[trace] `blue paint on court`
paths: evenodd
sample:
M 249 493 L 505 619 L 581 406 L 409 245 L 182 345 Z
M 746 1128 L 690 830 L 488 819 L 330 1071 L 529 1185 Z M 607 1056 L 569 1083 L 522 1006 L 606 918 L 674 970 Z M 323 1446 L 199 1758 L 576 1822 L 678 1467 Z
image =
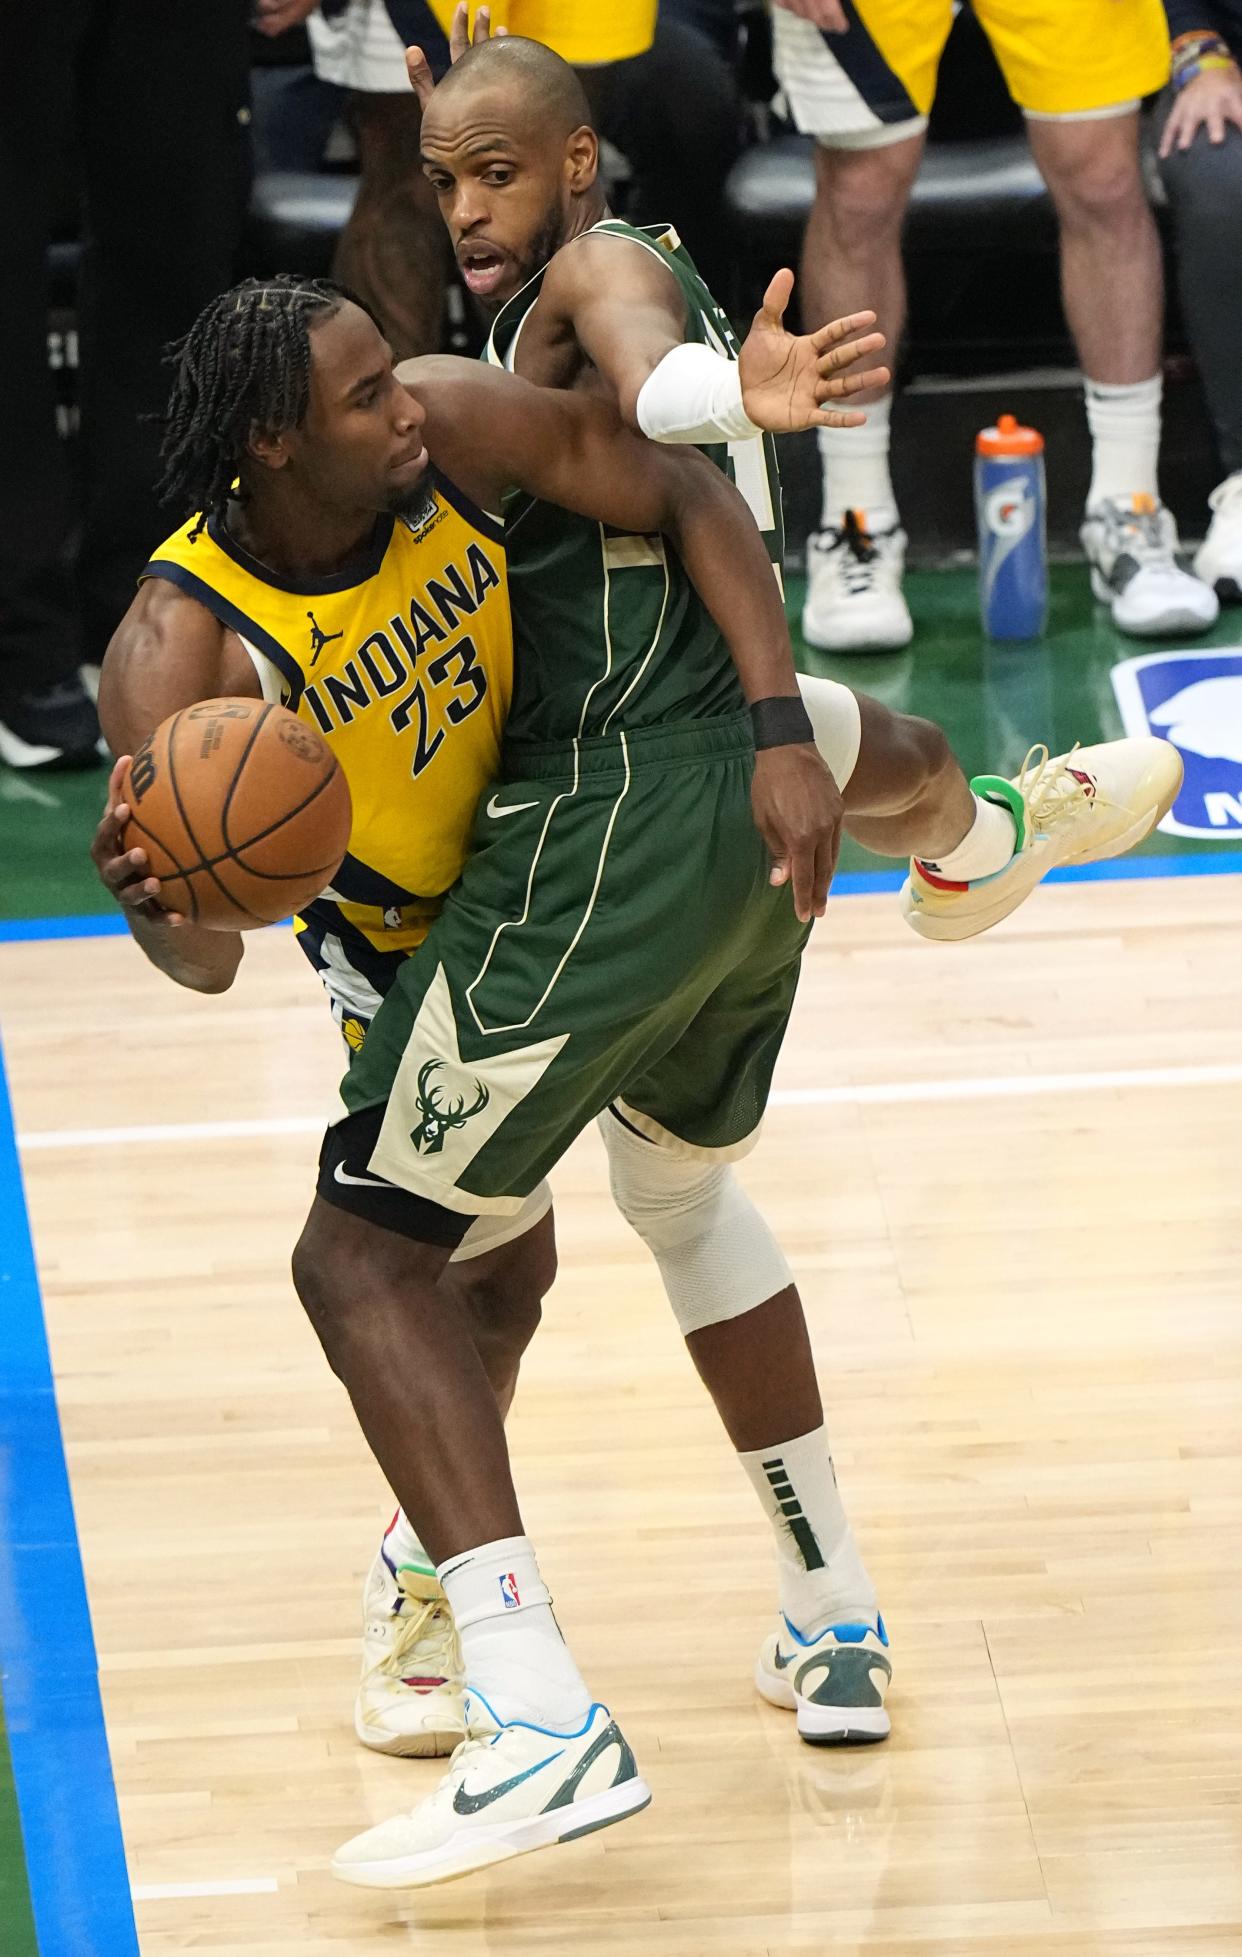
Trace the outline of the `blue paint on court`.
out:
M 30 1889 L 42 1957 L 138 1957 L 138 1944 L 99 1689 L 95 1651 L 3 1061 L 0 1052 L 0 1673 Z
M 1159 855 L 1131 856 L 1115 860 L 1055 870 L 1047 878 L 1048 883 L 1072 883 L 1242 874 L 1242 850 L 1224 848 L 1208 852 L 1181 852 Z M 0 920 L 0 944 L 126 935 L 127 927 L 119 912 L 89 915 Z M 831 890 L 834 896 L 874 894 L 899 890 L 907 872 L 903 867 L 880 871 L 842 872 L 835 879 Z M 266 928 L 287 929 L 286 924 Z

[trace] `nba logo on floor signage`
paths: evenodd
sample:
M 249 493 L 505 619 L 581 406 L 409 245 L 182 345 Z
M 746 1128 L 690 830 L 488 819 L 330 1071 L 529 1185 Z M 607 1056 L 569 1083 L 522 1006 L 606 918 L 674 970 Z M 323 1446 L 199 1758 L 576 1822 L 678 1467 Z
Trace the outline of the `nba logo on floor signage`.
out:
M 1160 826 L 1165 832 L 1186 837 L 1235 840 L 1242 834 L 1242 651 L 1242 647 L 1180 652 L 1160 652 L 1129 659 L 1113 669 L 1111 681 L 1128 735 L 1156 734 L 1169 740 L 1179 749 L 1185 765 L 1185 783 L 1172 809 Z
M 514 1573 L 507 1573 L 498 1577 L 503 1601 L 505 1609 L 519 1608 L 520 1604 L 520 1598 Z

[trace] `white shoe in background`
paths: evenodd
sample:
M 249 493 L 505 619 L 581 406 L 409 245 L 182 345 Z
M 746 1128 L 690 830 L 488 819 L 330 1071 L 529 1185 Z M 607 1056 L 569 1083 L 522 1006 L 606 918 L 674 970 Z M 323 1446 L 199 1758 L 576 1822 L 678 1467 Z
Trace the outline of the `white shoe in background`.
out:
M 1137 495 L 1128 501 L 1109 498 L 1090 508 L 1081 527 L 1080 538 L 1091 569 L 1091 588 L 1096 599 L 1109 605 L 1115 626 L 1131 637 L 1197 634 L 1213 626 L 1220 610 L 1215 593 L 1207 583 L 1181 569 L 1176 560 L 1178 533 L 1172 513 L 1150 495 Z
M 821 529 L 809 538 L 807 549 L 807 593 L 802 616 L 802 632 L 807 643 L 820 650 L 840 653 L 898 649 L 910 643 L 914 626 L 902 590 L 906 542 L 905 532 L 897 525 L 873 531 L 864 512 L 851 510 L 844 513 L 840 527 Z
M 1210 495 L 1209 504 L 1213 514 L 1208 532 L 1194 559 L 1194 574 L 1213 590 L 1221 603 L 1242 603 L 1242 470 L 1226 478 Z

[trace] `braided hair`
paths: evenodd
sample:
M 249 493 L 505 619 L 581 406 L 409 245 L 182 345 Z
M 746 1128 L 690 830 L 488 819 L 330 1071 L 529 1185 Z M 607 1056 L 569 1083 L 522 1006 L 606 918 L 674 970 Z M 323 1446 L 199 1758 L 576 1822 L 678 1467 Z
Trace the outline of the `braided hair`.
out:
M 210 516 L 222 514 L 235 483 L 251 432 L 256 425 L 278 433 L 298 426 L 307 412 L 310 386 L 310 326 L 336 313 L 344 302 L 360 303 L 350 291 L 332 281 L 281 274 L 264 280 L 246 279 L 205 306 L 188 333 L 168 349 L 165 360 L 176 372 L 164 420 L 161 452 L 162 474 L 156 488 L 160 499 L 199 514 L 190 539 L 196 538 Z

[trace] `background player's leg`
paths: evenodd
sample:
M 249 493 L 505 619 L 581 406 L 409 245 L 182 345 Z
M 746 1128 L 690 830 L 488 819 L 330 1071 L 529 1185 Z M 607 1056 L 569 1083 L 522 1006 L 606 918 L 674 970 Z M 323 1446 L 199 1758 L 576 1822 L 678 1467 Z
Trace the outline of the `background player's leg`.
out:
M 1210 413 L 1223 480 L 1211 499 L 1213 515 L 1208 535 L 1195 560 L 1196 574 L 1232 603 L 1242 599 L 1242 367 L 1238 360 L 1238 323 L 1242 316 L 1242 130 L 1226 121 L 1222 141 L 1211 141 L 1207 127 L 1199 127 L 1186 149 L 1176 143 L 1160 160 L 1160 172 L 1176 225 L 1178 277 L 1183 314 Z M 1169 86 L 1160 100 L 1154 129 L 1162 138 L 1179 94 Z
M 889 470 L 889 394 L 873 402 L 858 396 L 869 417 L 862 427 L 818 431 L 823 497 L 820 527 L 808 550 L 808 594 L 802 627 L 809 643 L 834 651 L 907 644 L 913 627 L 900 589 L 905 547 Z M 921 133 L 875 149 L 816 148 L 816 196 L 804 239 L 801 266 L 801 313 L 808 328 L 863 307 L 872 308 L 894 354 L 899 347 L 907 310 L 900 237 L 907 203 L 925 141 Z
M 1175 564 L 1176 527 L 1159 502 L 1157 467 L 1160 433 L 1163 276 L 1158 236 L 1142 182 L 1136 110 L 1102 118 L 1028 119 L 1028 140 L 1059 214 L 1063 302 L 1085 379 L 1094 460 L 1083 535 L 1097 597 L 1108 599 L 1118 628 L 1141 635 L 1205 629 L 1218 615 L 1215 594 Z
M 433 193 L 422 172 L 419 148 L 421 112 L 415 95 L 352 93 L 351 110 L 359 144 L 361 175 L 355 207 L 339 242 L 334 263 L 334 276 L 366 299 L 376 313 L 399 359 L 437 351 L 442 342 L 442 319 L 450 249 Z

